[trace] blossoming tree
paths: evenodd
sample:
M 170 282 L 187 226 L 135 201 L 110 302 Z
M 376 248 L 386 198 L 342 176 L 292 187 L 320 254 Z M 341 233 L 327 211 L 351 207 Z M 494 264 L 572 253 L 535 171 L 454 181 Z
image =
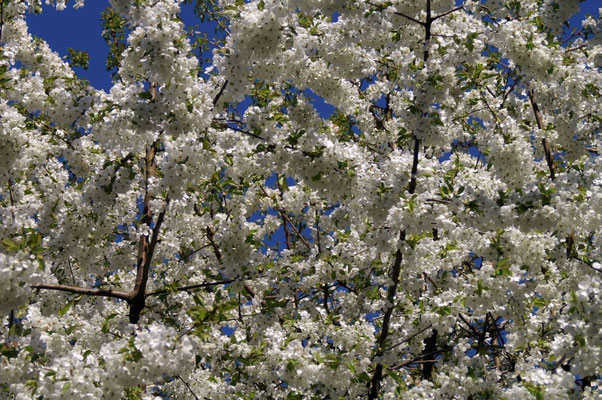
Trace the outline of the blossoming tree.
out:
M 37 0 L 1 0 L 0 111 L 0 393 L 2 398 L 106 398 L 279 399 L 398 398 L 535 399 L 600 398 L 602 346 L 602 163 L 599 155 L 602 33 L 600 21 L 588 16 L 581 29 L 566 33 L 565 22 L 579 10 L 579 1 L 327 0 L 194 1 L 196 13 L 218 26 L 214 39 L 185 28 L 177 0 L 112 1 L 103 19 L 114 83 L 109 93 L 93 88 L 74 73 L 71 66 L 87 62 L 85 55 L 73 51 L 69 65 L 27 29 L 25 15 L 42 9 Z M 209 67 L 199 68 L 208 48 L 213 56 Z

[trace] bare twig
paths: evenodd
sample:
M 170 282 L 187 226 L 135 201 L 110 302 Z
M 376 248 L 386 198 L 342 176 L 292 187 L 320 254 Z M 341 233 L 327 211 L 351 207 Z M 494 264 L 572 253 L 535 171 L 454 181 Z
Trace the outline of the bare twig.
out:
M 422 329 L 407 337 L 401 341 L 396 344 L 389 347 L 385 350 L 387 351 L 391 350 L 407 342 L 413 338 L 417 336 L 422 333 L 428 329 L 432 328 L 432 324 L 429 324 L 428 326 Z
M 288 222 L 295 233 L 308 249 L 311 249 L 311 245 L 307 241 L 303 235 L 301 234 L 297 228 L 292 222 L 288 216 L 286 212 L 278 207 L 274 208 L 281 214 L 282 218 L 283 218 Z M 259 186 L 260 189 L 266 197 L 270 197 L 263 187 Z

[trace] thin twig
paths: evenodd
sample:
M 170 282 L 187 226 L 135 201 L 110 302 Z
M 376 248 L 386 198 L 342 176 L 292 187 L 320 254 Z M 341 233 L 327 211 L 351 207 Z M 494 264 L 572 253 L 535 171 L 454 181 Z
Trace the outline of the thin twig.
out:
M 550 176 L 551 180 L 555 180 L 555 167 L 553 157 L 550 146 L 550 143 L 548 139 L 544 137 L 542 140 L 542 144 L 547 164 L 550 172 Z M 532 108 L 536 121 L 537 126 L 541 130 L 543 130 L 543 125 L 541 113 L 535 98 L 533 89 L 528 90 L 528 95 Z
M 411 21 L 421 25 L 424 25 L 424 23 L 418 20 L 403 13 L 396 11 L 395 10 L 394 14 L 400 16 L 401 16 Z M 380 11 L 381 11 L 385 8 L 384 6 L 375 4 L 369 1 L 368 0 L 368 4 L 376 8 Z
M 217 260 L 221 265 L 222 259 L 222 257 L 221 252 L 217 244 L 214 239 L 214 233 L 212 229 L 208 226 L 207 225 L 206 230 L 207 236 L 210 242 L 210 244 L 212 248 Z
M 449 347 L 439 349 L 421 354 L 413 359 L 396 365 L 391 367 L 391 370 L 397 370 L 411 364 L 416 364 L 433 363 L 438 360 L 421 360 L 422 358 L 430 356 L 441 353 L 447 352 L 453 350 L 453 348 Z
M 392 350 L 393 349 L 407 342 L 413 338 L 417 336 L 422 333 L 428 329 L 432 328 L 432 324 L 429 324 L 428 326 L 413 334 L 407 337 L 398 343 L 387 348 L 386 351 Z
M 182 382 L 186 387 L 192 395 L 195 398 L 193 399 L 199 400 L 199 398 L 192 390 L 186 381 L 178 374 L 175 376 L 182 381 Z
M 445 16 L 462 9 L 464 8 L 463 6 L 459 6 L 457 7 L 452 9 L 448 11 L 438 15 L 432 18 L 432 21 L 434 21 Z
M 292 222 L 284 210 L 283 210 L 278 207 L 274 208 L 279 212 L 284 219 L 288 222 L 295 233 L 308 249 L 311 249 L 311 246 L 307 241 L 301 234 L 297 228 Z M 263 192 L 266 197 L 270 197 L 262 186 L 259 186 L 260 190 Z
M 264 138 L 258 135 L 248 131 L 228 125 L 225 123 L 221 123 L 217 125 L 219 125 L 222 127 L 231 129 L 237 132 L 239 132 L 247 135 L 257 139 L 265 140 Z
M 191 251 L 188 253 L 184 255 L 181 255 L 182 260 L 187 261 L 188 261 L 191 256 L 204 249 L 211 246 L 210 244 L 206 244 L 208 245 L 201 246 L 201 247 Z
M 403 13 L 396 11 L 394 14 L 405 18 L 422 26 L 426 25 L 425 24 L 425 23 L 409 16 Z
M 229 82 L 230 81 L 226 80 L 225 81 L 220 90 L 214 98 L 213 101 L 213 106 L 215 106 L 219 100 L 227 86 Z
M 11 207 L 11 211 L 12 221 L 14 225 L 16 222 L 14 210 L 14 200 L 13 196 L 12 187 L 13 183 L 12 178 L 9 178 L 8 181 L 7 186 L 8 184 L 9 198 Z

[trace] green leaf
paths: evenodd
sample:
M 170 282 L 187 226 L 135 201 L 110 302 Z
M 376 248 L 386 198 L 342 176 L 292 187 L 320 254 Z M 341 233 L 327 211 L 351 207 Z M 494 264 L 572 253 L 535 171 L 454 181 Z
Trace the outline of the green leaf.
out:
M 101 331 L 106 334 L 107 333 L 109 332 L 109 321 L 119 314 L 116 313 L 112 313 L 105 317 L 104 322 L 102 326 Z
M 12 240 L 7 238 L 1 240 L 1 242 L 3 246 L 9 252 L 16 252 L 20 250 L 20 245 Z
M 471 33 L 467 35 L 465 42 L 465 46 L 469 51 L 473 51 L 474 49 L 474 41 L 477 37 L 479 35 L 475 32 L 476 33 Z
M 90 57 L 88 53 L 84 51 L 80 51 L 72 48 L 68 48 L 68 53 L 65 57 L 69 62 L 73 66 L 77 66 L 82 68 L 87 71 L 89 67 L 89 61 Z
M 297 359 L 289 359 L 287 362 L 286 368 L 288 372 L 294 372 L 299 362 Z
M 74 302 L 73 301 L 69 301 L 64 307 L 59 310 L 58 315 L 61 317 L 65 315 L 74 304 Z

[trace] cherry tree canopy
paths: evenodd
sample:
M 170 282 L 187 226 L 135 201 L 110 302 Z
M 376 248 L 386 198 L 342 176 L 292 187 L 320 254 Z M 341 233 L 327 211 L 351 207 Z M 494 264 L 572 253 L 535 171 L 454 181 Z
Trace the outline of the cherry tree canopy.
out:
M 579 30 L 569 30 L 565 22 L 579 10 L 579 1 L 327 0 L 190 0 L 198 16 L 216 25 L 216 35 L 204 35 L 186 26 L 180 17 L 181 0 L 113 0 L 103 16 L 103 36 L 111 48 L 106 67 L 114 73 L 111 91 L 96 90 L 71 69 L 88 63 L 85 53 L 71 51 L 68 63 L 27 30 L 26 14 L 41 11 L 40 0 L 1 0 L 0 73 L 0 397 L 21 399 L 180 398 L 203 399 L 453 399 L 556 399 L 600 398 L 602 346 L 602 162 L 600 155 L 602 23 L 588 16 Z M 59 10 L 67 1 L 55 0 Z

